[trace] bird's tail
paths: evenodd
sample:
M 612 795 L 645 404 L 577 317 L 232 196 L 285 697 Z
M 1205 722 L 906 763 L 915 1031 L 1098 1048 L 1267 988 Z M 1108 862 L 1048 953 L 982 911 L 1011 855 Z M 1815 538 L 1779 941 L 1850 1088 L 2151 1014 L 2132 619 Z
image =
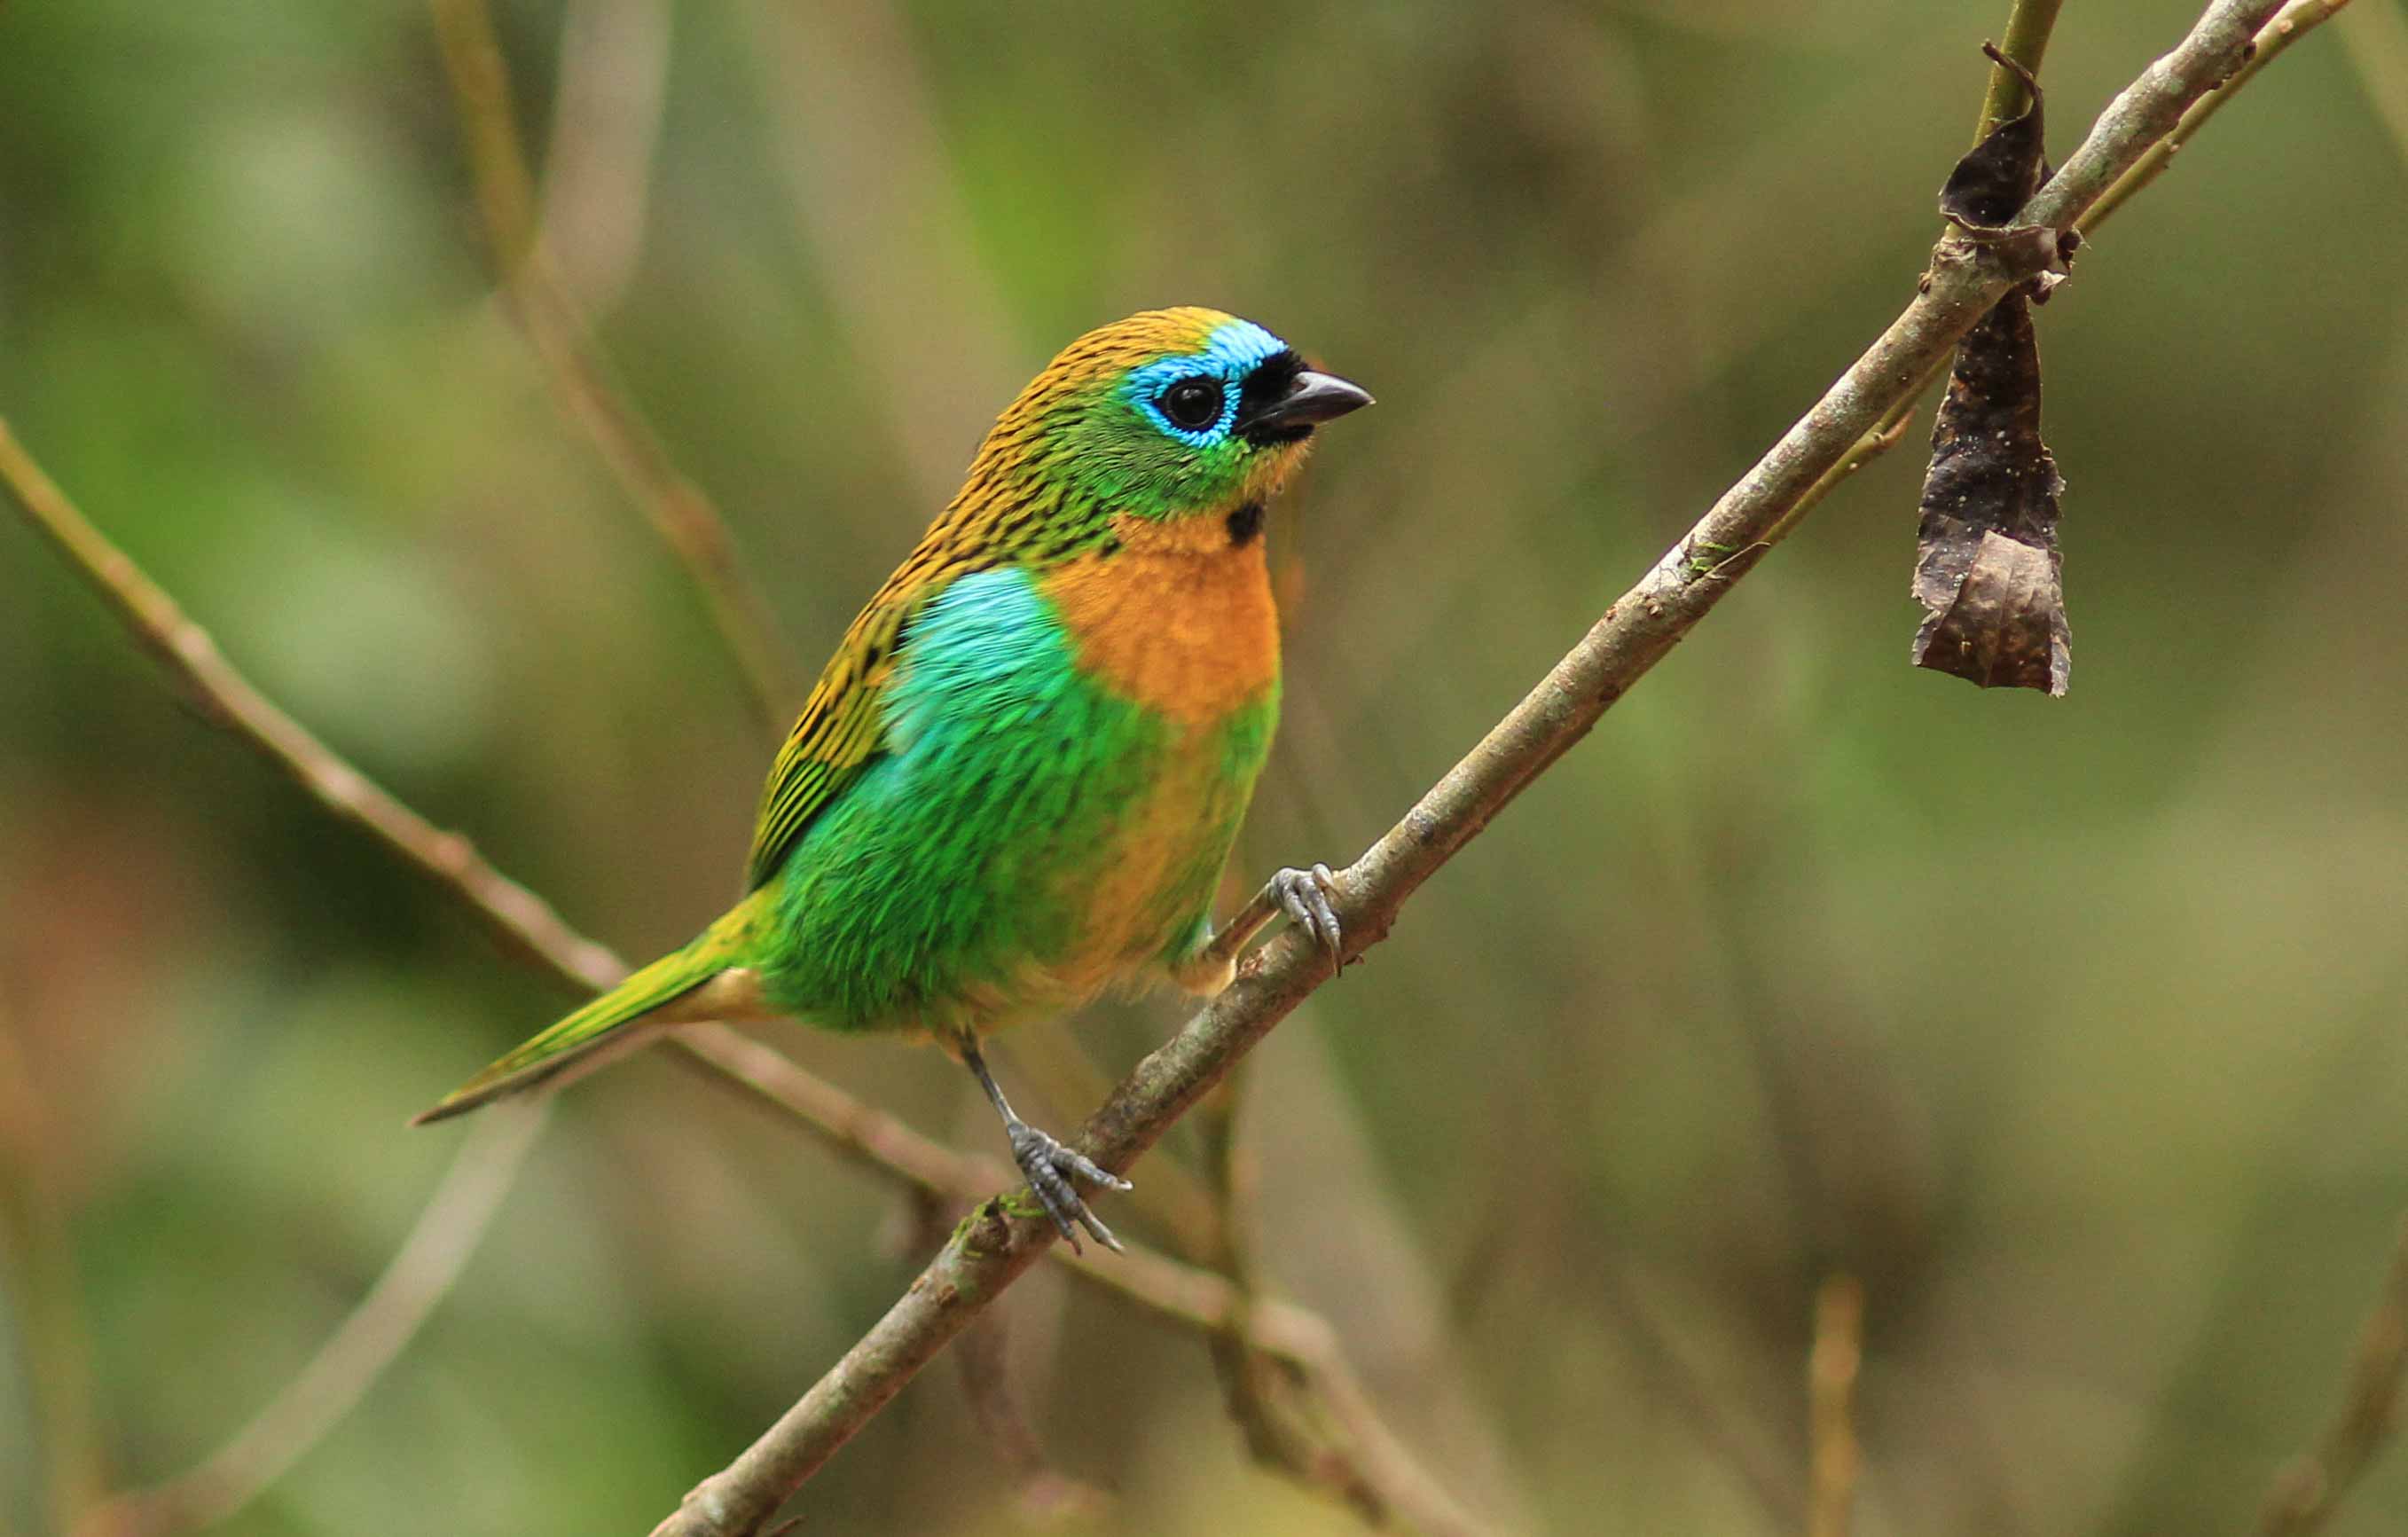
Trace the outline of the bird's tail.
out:
M 757 983 L 746 967 L 758 901 L 749 900 L 723 917 L 685 947 L 651 963 L 493 1063 L 437 1104 L 412 1118 L 412 1126 L 442 1120 L 544 1083 L 575 1066 L 601 1064 L 595 1058 L 640 1044 L 654 1032 L 647 1027 L 706 1018 L 741 1017 L 757 1013 Z

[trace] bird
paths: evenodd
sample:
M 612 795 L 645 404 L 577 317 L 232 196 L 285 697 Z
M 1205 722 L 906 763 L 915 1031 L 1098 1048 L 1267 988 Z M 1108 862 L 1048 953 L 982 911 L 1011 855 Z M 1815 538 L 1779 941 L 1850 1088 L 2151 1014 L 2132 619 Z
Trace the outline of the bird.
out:
M 1075 1249 L 1081 1228 L 1114 1251 L 1122 1246 L 1077 1189 L 1131 1185 L 1014 1113 L 980 1049 L 986 1034 L 1035 1016 L 1074 1009 L 1109 989 L 1167 982 L 1202 997 L 1219 992 L 1254 935 L 1283 913 L 1341 966 L 1340 891 L 1327 865 L 1281 869 L 1227 925 L 1213 927 L 1212 901 L 1273 738 L 1282 686 L 1279 624 L 1265 551 L 1265 510 L 1307 455 L 1317 427 L 1374 402 L 1356 383 L 1317 368 L 1264 326 L 1213 309 L 1149 309 L 1086 333 L 1062 350 L 1002 412 L 974 456 L 961 489 L 848 628 L 777 754 L 760 800 L 742 898 L 692 940 L 534 1036 L 414 1119 L 423 1125 L 591 1070 L 681 1024 L 789 1017 L 836 1031 L 930 1040 L 968 1068 L 1002 1121 L 1012 1157 L 1054 1226 Z

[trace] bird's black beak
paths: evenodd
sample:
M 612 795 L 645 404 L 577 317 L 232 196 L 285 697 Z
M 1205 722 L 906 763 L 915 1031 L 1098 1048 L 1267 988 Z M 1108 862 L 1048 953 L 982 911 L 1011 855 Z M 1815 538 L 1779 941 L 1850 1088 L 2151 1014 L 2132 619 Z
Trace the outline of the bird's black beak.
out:
M 1251 410 L 1240 410 L 1233 429 L 1258 444 L 1297 440 L 1308 436 L 1314 426 L 1374 403 L 1374 396 L 1345 379 L 1308 369 L 1297 371 L 1284 391 Z

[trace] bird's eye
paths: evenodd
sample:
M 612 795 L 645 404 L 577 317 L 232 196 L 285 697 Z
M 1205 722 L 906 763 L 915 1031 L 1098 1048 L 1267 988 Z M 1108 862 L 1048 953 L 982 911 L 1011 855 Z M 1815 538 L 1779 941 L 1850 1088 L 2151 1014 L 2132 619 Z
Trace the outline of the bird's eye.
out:
M 1168 386 L 1158 398 L 1157 404 L 1165 416 L 1175 426 L 1186 431 L 1200 431 L 1212 425 L 1221 415 L 1224 402 L 1222 386 L 1217 380 L 1198 376 L 1181 380 Z

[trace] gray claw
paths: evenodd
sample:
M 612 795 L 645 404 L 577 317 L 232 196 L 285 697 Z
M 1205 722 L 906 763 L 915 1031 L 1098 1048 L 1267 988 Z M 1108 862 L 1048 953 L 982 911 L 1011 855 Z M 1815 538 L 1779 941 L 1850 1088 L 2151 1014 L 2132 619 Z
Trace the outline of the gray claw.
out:
M 1102 1187 L 1125 1191 L 1132 1188 L 1130 1182 L 1116 1176 L 1044 1132 L 1014 1119 L 1007 1128 L 1014 1159 L 1063 1238 L 1076 1253 L 1079 1249 L 1079 1228 L 1082 1226 L 1101 1243 L 1115 1252 L 1125 1252 L 1109 1228 L 1087 1207 L 1072 1182 L 1078 1177 Z
M 1091 1209 L 1082 1201 L 1077 1214 L 1079 1220 L 1096 1240 L 1108 1249 L 1115 1253 L 1125 1253 L 1124 1246 L 1111 1231 Z M 1073 1247 L 1076 1253 L 1075 1241 Z
M 1329 955 L 1334 971 L 1342 968 L 1342 930 L 1330 898 L 1336 892 L 1335 877 L 1326 863 L 1316 863 L 1308 870 L 1287 868 L 1276 872 L 1273 883 L 1283 912 Z

